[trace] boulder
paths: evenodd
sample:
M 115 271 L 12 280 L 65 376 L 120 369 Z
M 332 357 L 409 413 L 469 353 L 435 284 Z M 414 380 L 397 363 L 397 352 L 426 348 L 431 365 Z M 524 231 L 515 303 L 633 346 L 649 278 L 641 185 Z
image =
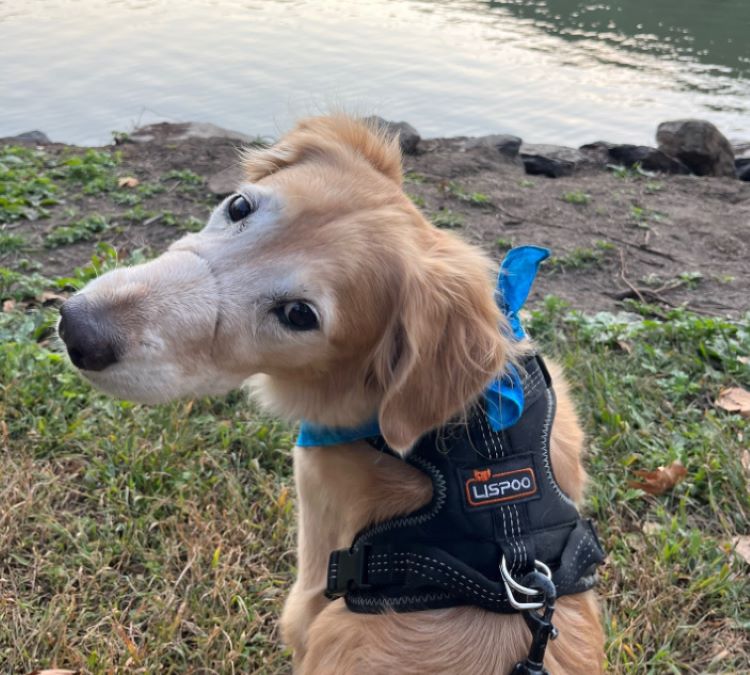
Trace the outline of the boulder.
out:
M 237 165 L 233 165 L 222 170 L 212 175 L 208 180 L 207 184 L 211 193 L 219 197 L 224 197 L 236 191 L 241 183 L 248 181 L 241 166 Z
M 518 156 L 522 143 L 522 139 L 516 136 L 505 134 L 494 134 L 466 139 L 465 150 L 486 149 L 494 151 L 510 159 L 514 159 Z
M 612 163 L 628 167 L 638 165 L 645 170 L 674 174 L 686 174 L 690 173 L 689 169 L 681 162 L 673 157 L 670 157 L 660 150 L 649 146 L 640 146 L 629 144 L 614 144 L 601 141 L 581 146 L 580 150 L 589 155 L 593 155 L 598 159 L 605 158 L 605 163 Z
M 520 149 L 520 156 L 523 162 L 526 173 L 532 175 L 543 175 L 551 178 L 555 178 L 572 174 L 576 169 L 590 161 L 580 150 L 563 146 L 523 143 Z
M 386 120 L 378 116 L 365 117 L 365 120 L 380 129 L 384 130 L 391 135 L 398 136 L 401 150 L 405 154 L 416 154 L 421 137 L 415 128 L 406 122 L 395 122 Z
M 146 143 L 156 140 L 164 142 L 176 142 L 194 138 L 200 139 L 215 138 L 222 138 L 236 141 L 240 144 L 255 143 L 257 139 L 241 132 L 226 129 L 210 123 L 191 122 L 185 123 L 169 123 L 163 122 L 142 127 L 137 129 L 129 136 L 129 140 L 138 143 Z
M 737 177 L 743 181 L 750 182 L 750 159 L 748 159 L 745 164 L 741 165 L 737 167 Z
M 51 141 L 46 134 L 37 130 L 34 130 L 25 132 L 9 138 L 4 139 L 11 143 L 36 144 L 40 145 L 51 144 Z
M 724 135 L 711 122 L 695 119 L 685 119 L 663 122 L 658 126 L 656 138 L 662 152 L 683 162 L 691 172 L 703 176 L 719 176 L 732 177 L 736 176 L 732 146 Z

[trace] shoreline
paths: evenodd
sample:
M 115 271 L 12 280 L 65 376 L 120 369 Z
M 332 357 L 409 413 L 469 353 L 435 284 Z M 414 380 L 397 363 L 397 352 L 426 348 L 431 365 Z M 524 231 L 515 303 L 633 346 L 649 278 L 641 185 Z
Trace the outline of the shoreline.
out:
M 580 148 L 531 144 L 511 135 L 422 139 L 410 124 L 377 122 L 399 136 L 404 154 L 404 189 L 419 209 L 438 227 L 454 229 L 498 260 L 510 246 L 533 242 L 553 250 L 530 301 L 537 303 L 548 294 L 557 295 L 579 310 L 626 310 L 628 300 L 651 303 L 665 311 L 680 306 L 704 313 L 737 317 L 750 310 L 750 273 L 745 262 L 750 256 L 750 182 L 731 177 L 727 156 L 731 153 L 732 171 L 750 170 L 750 143 L 731 147 L 719 132 L 701 125 L 688 140 L 708 134 L 707 151 L 697 157 L 664 152 L 668 138 L 658 147 L 590 143 Z M 123 256 L 156 254 L 185 232 L 199 229 L 219 199 L 233 190 L 241 178 L 236 148 L 261 139 L 202 123 L 160 123 L 117 138 L 115 144 L 94 149 L 46 142 L 42 135 L 0 140 L 3 149 L 16 144 L 27 155 L 28 173 L 10 171 L 9 187 L 38 175 L 50 181 L 49 206 L 35 207 L 33 194 L 16 215 L 0 215 L 0 234 L 16 244 L 0 249 L 0 266 L 15 271 L 30 265 L 47 277 L 70 276 L 75 267 L 87 264 L 100 241 L 113 245 Z M 689 170 L 715 171 L 720 176 L 695 176 Z M 124 178 L 136 179 L 131 187 L 118 184 Z

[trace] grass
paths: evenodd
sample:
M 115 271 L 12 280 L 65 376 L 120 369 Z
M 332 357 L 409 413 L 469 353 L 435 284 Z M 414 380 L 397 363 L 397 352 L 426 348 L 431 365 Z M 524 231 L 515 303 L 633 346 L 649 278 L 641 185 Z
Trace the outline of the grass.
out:
M 257 414 L 240 393 L 221 399 L 202 399 L 151 408 L 112 400 L 94 392 L 65 364 L 50 336 L 57 312 L 37 305 L 0 314 L 0 503 L 8 506 L 0 512 L 0 660 L 14 673 L 45 666 L 82 668 L 86 673 L 133 672 L 286 672 L 289 662 L 276 634 L 276 620 L 294 572 L 290 429 Z M 561 302 L 551 299 L 528 320 L 529 331 L 568 369 L 590 439 L 588 512 L 595 518 L 610 557 L 601 578 L 610 671 L 619 673 L 747 671 L 750 581 L 745 566 L 731 551 L 732 537 L 750 532 L 750 504 L 741 456 L 750 421 L 714 409 L 710 404 L 724 385 L 750 385 L 750 369 L 738 358 L 750 350 L 750 331 L 746 325 L 675 311 L 659 322 L 633 314 L 587 316 L 567 310 Z M 688 479 L 664 497 L 648 497 L 627 485 L 635 469 L 667 464 L 677 458 L 688 468 Z M 53 287 L 77 287 L 118 262 L 113 248 L 101 245 L 91 264 Z M 21 274 L 1 291 L 22 300 Z M 53 281 L 26 279 L 31 297 Z
M 454 229 L 462 227 L 465 222 L 464 216 L 460 213 L 455 212 L 449 209 L 442 209 L 434 214 L 431 219 L 433 224 L 437 227 L 448 229 Z
M 601 266 L 611 252 L 615 249 L 614 245 L 609 242 L 603 241 L 597 241 L 593 248 L 587 247 L 577 247 L 563 256 L 553 256 L 549 261 L 549 267 L 552 272 L 563 272 L 569 270 L 579 270 L 588 269 Z
M 56 227 L 45 237 L 44 244 L 47 248 L 54 248 L 59 246 L 72 244 L 83 241 L 91 241 L 96 235 L 106 231 L 109 227 L 109 223 L 100 215 L 94 214 L 69 224 Z
M 590 195 L 579 190 L 580 191 L 571 191 L 563 193 L 562 198 L 564 202 L 574 205 L 588 205 L 591 201 L 591 197 Z

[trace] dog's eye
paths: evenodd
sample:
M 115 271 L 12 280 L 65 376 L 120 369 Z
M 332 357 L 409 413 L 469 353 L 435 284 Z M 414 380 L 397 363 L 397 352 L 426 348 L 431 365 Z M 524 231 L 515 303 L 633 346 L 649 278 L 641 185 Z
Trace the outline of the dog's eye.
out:
M 245 218 L 254 212 L 256 208 L 254 204 L 241 195 L 238 195 L 229 203 L 227 212 L 232 222 L 237 222 Z
M 304 331 L 315 329 L 319 327 L 319 322 L 317 314 L 313 308 L 305 302 L 297 301 L 292 301 L 279 306 L 275 310 L 281 323 L 293 330 Z

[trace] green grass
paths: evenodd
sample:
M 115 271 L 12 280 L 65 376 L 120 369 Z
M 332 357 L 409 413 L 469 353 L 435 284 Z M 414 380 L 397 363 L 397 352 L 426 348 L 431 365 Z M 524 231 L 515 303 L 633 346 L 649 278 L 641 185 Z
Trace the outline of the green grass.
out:
M 574 205 L 588 205 L 591 201 L 591 197 L 590 195 L 579 190 L 580 191 L 571 191 L 563 193 L 562 198 L 564 202 Z
M 106 231 L 109 227 L 109 223 L 100 215 L 94 214 L 66 225 L 56 227 L 45 237 L 44 244 L 46 248 L 54 248 L 59 246 L 71 244 L 83 241 L 91 241 L 96 235 Z
M 455 212 L 449 209 L 445 209 L 439 211 L 432 216 L 431 220 L 436 227 L 448 229 L 454 229 L 462 227 L 464 225 L 465 219 L 461 213 Z
M 288 669 L 288 655 L 279 646 L 276 623 L 283 599 L 294 577 L 292 493 L 290 457 L 293 431 L 256 413 L 242 394 L 149 407 L 114 401 L 91 390 L 65 363 L 50 338 L 57 312 L 46 308 L 0 313 L 0 447 L 0 539 L 0 660 L 12 673 L 47 666 L 82 668 L 87 672 L 282 672 Z M 550 298 L 526 323 L 538 342 L 567 368 L 590 440 L 588 513 L 595 518 L 609 557 L 601 575 L 609 670 L 618 673 L 659 673 L 748 672 L 750 578 L 745 564 L 730 552 L 732 537 L 750 532 L 750 501 L 741 454 L 750 431 L 750 420 L 716 410 L 710 404 L 725 385 L 750 386 L 750 368 L 738 358 L 750 351 L 749 325 L 673 311 L 659 322 L 633 314 L 588 316 L 567 310 L 561 302 Z M 118 262 L 115 250 L 102 244 L 91 264 L 58 282 L 20 275 L 0 286 L 2 298 L 31 295 L 44 286 L 76 288 Z M 648 497 L 627 485 L 636 468 L 651 469 L 678 459 L 688 468 L 687 479 L 663 497 Z
M 553 271 L 559 272 L 570 270 L 583 270 L 601 266 L 608 256 L 616 248 L 611 243 L 602 241 L 597 241 L 593 248 L 585 247 L 577 247 L 563 256 L 553 256 L 549 261 L 549 268 Z
M 0 255 L 2 255 L 19 250 L 25 247 L 26 243 L 26 239 L 22 236 L 17 234 L 0 231 Z

